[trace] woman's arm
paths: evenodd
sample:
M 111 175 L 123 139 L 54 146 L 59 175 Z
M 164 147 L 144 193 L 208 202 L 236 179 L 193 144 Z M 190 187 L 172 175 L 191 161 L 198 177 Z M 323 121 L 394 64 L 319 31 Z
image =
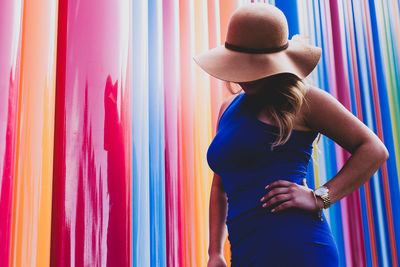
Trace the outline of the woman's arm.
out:
M 351 156 L 337 174 L 324 185 L 329 188 L 330 203 L 335 203 L 355 190 L 367 182 L 378 169 L 387 159 L 389 155 L 385 146 L 378 137 L 339 102 L 333 96 L 319 88 L 311 86 L 306 95 L 306 98 L 308 103 L 305 116 L 306 123 L 311 128 L 327 136 L 349 152 Z
M 214 173 L 211 189 L 210 197 L 209 210 L 209 247 L 208 252 L 210 259 L 209 266 L 220 266 L 221 260 L 225 261 L 223 260 L 223 248 L 226 237 L 226 227 L 225 223 L 227 214 L 227 196 L 220 176 Z M 226 99 L 222 102 L 219 112 L 216 127 L 217 128 L 221 116 L 227 107 L 236 96 L 237 95 L 231 95 Z
M 221 178 L 216 174 L 214 174 L 211 190 L 210 200 L 209 207 L 209 246 L 208 253 L 210 257 L 214 255 L 223 255 L 223 248 L 226 237 L 226 225 L 225 225 L 227 210 L 227 198 L 226 193 L 222 184 Z
M 352 154 L 339 172 L 334 177 L 324 184 L 329 190 L 330 203 L 333 204 L 357 189 L 370 179 L 380 166 L 385 162 L 388 157 L 388 152 L 385 146 L 377 136 L 332 96 L 319 88 L 314 87 L 310 87 L 306 95 L 307 102 L 302 108 L 302 112 L 304 120 L 308 127 L 323 134 L 331 139 Z M 316 204 L 311 188 L 284 180 L 278 180 L 273 182 L 265 188 L 270 191 L 260 199 L 264 208 L 268 208 L 277 204 L 270 212 L 277 212 L 292 207 L 296 207 L 307 210 L 316 211 L 323 206 L 323 200 L 319 197 Z

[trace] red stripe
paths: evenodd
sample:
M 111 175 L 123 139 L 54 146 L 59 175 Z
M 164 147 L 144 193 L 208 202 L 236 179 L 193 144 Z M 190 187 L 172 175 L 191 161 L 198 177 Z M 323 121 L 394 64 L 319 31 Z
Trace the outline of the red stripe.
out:
M 366 32 L 369 64 L 371 72 L 372 86 L 373 97 L 375 116 L 376 120 L 377 132 L 378 137 L 384 142 L 380 106 L 378 90 L 377 84 L 376 65 L 374 59 L 374 54 L 372 38 L 371 39 L 370 18 L 365 14 L 370 14 L 369 6 L 368 1 L 364 0 L 364 7 L 368 8 L 368 10 L 364 10 L 362 13 L 366 22 Z M 389 186 L 388 182 L 389 178 L 388 175 L 386 162 L 381 166 L 384 189 L 385 206 L 387 215 L 390 245 L 391 254 L 393 266 L 396 267 L 398 266 L 397 257 L 395 237 L 394 229 L 393 218 L 391 207 Z
M 348 21 L 347 25 L 349 25 L 350 50 L 351 52 L 351 61 L 353 72 L 354 89 L 356 102 L 356 113 L 359 120 L 363 121 L 361 102 L 360 90 L 358 76 L 358 71 L 356 59 L 357 57 L 355 50 L 355 43 L 353 23 L 352 21 Z M 371 254 L 372 261 L 374 264 L 374 266 L 378 264 L 377 259 L 377 248 L 375 235 L 373 214 L 371 193 L 369 181 L 365 183 L 365 195 L 367 211 L 368 225 L 367 225 L 370 238 Z M 352 14 L 351 4 L 350 2 L 346 2 L 348 17 Z

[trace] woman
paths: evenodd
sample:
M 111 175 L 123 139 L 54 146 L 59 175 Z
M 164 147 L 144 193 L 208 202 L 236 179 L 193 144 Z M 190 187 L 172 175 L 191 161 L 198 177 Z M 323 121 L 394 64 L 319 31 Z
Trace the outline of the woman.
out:
M 231 246 L 231 266 L 338 266 L 339 256 L 336 244 L 322 210 L 327 208 L 364 184 L 388 158 L 388 151 L 379 138 L 329 94 L 322 90 L 305 82 L 306 77 L 316 67 L 321 55 L 321 49 L 296 39 L 288 40 L 288 26 L 284 14 L 276 7 L 266 4 L 247 4 L 236 10 L 230 19 L 225 45 L 210 50 L 193 58 L 209 74 L 222 80 L 238 84 L 244 92 L 230 97 L 222 104 L 218 117 L 217 132 L 207 152 L 207 160 L 214 173 L 210 201 L 210 214 L 209 267 L 226 266 L 223 254 L 226 222 Z M 314 191 L 307 187 L 305 177 L 312 150 L 312 144 L 319 133 L 326 135 L 352 154 L 341 170 L 329 181 Z

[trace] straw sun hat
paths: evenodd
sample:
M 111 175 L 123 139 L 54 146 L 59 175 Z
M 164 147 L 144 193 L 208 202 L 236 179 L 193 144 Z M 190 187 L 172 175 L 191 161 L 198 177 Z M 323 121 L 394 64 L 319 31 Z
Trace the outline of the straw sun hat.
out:
M 283 12 L 275 6 L 269 4 L 255 3 L 251 3 L 240 7 L 233 14 L 229 21 L 225 45 L 219 46 L 195 56 L 194 60 L 201 68 L 209 74 L 219 79 L 234 82 L 244 82 L 256 80 L 272 75 L 285 72 L 294 74 L 303 79 L 309 75 L 316 66 L 321 56 L 322 48 L 310 45 L 305 41 L 296 35 L 290 40 L 288 40 L 288 25 L 287 20 Z

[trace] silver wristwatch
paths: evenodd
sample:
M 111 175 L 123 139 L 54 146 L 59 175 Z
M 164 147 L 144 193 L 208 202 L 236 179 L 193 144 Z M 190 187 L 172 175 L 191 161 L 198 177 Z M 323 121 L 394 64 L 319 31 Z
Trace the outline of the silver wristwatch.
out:
M 320 197 L 321 198 L 322 198 L 324 205 L 324 209 L 325 209 L 329 208 L 331 204 L 330 202 L 329 193 L 329 189 L 325 186 L 321 186 L 316 189 L 315 190 L 315 195 Z

